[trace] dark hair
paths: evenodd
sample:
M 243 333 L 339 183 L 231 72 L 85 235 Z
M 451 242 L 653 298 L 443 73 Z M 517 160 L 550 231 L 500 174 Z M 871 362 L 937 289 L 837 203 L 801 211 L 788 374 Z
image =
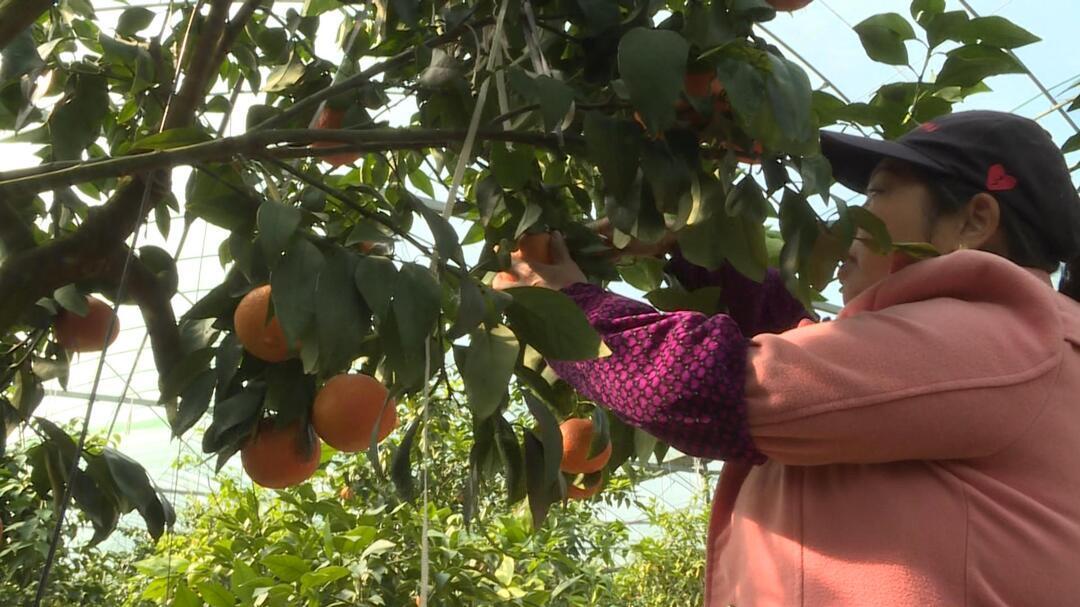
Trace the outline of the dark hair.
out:
M 1001 223 L 1004 228 L 1008 259 L 1021 266 L 1041 269 L 1051 273 L 1061 269 L 1061 260 L 1050 249 L 1045 238 L 1040 237 L 1038 228 L 1025 221 L 1007 205 L 1000 204 Z M 932 208 L 928 226 L 932 225 L 940 217 L 959 212 L 967 202 L 982 191 L 950 178 L 923 174 L 923 179 L 931 194 Z M 1058 291 L 1080 302 L 1080 257 L 1067 261 L 1062 272 L 1058 287 Z

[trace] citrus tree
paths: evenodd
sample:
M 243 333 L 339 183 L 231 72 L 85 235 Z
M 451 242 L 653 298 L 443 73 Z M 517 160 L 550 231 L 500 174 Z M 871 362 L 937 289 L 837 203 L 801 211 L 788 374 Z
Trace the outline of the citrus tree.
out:
M 155 538 L 173 523 L 172 509 L 138 463 L 105 446 L 88 445 L 33 415 L 48 380 L 65 381 L 71 353 L 106 349 L 115 335 L 115 306 L 139 306 L 159 373 L 160 400 L 176 436 L 194 434 L 219 467 L 239 452 L 250 477 L 269 488 L 300 483 L 322 465 L 322 445 L 365 454 L 372 470 L 391 479 L 401 500 L 415 498 L 414 467 L 432 408 L 468 419 L 472 438 L 464 510 L 473 511 L 484 487 L 500 486 L 509 503 L 527 503 L 536 527 L 564 496 L 589 497 L 632 455 L 666 448 L 579 398 L 543 362 L 601 357 L 606 349 L 578 309 L 561 293 L 530 287 L 495 293 L 488 285 L 518 245 L 527 259 L 544 256 L 543 233 L 559 229 L 591 281 L 627 281 L 661 309 L 722 309 L 713 290 L 692 293 L 664 274 L 661 259 L 612 260 L 610 245 L 587 226 L 598 217 L 611 221 L 614 247 L 676 235 L 684 257 L 707 268 L 728 264 L 755 280 L 777 265 L 790 291 L 807 303 L 815 301 L 859 227 L 881 248 L 895 247 L 874 216 L 830 194 L 830 166 L 819 152 L 817 129 L 837 123 L 894 138 L 987 87 L 986 78 L 1023 69 L 1010 50 L 1038 39 L 1005 19 L 945 10 L 945 0 L 914 0 L 908 12 L 878 14 L 854 26 L 871 60 L 909 68 L 910 78 L 883 86 L 865 103 L 814 89 L 802 66 L 763 36 L 759 24 L 808 4 L 806 0 L 515 0 L 342 2 L 319 0 L 278 7 L 269 0 L 209 0 L 161 9 L 127 8 L 112 28 L 102 28 L 89 1 L 0 2 L 0 127 L 11 141 L 35 144 L 39 165 L 0 173 L 0 406 L 6 434 L 27 423 L 42 445 L 30 460 L 42 496 L 71 497 L 104 539 L 122 514 L 138 510 Z M 173 212 L 227 231 L 218 249 L 226 279 L 178 317 L 173 305 L 178 280 L 173 254 L 136 241 L 145 223 L 167 235 Z M 416 108 L 400 125 L 387 120 L 403 97 Z M 240 93 L 258 98 L 245 115 L 232 115 Z M 223 136 L 229 118 L 245 125 L 240 135 Z M 330 58 L 314 52 L 327 38 L 337 42 Z M 191 167 L 187 183 L 173 183 L 173 169 Z M 394 432 L 393 450 L 379 447 Z

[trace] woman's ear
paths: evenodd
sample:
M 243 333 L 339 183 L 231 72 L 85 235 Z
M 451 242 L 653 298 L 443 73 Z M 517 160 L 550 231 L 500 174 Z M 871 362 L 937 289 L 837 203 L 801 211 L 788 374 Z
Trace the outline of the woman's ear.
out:
M 1004 253 L 998 250 L 1004 246 L 1003 230 L 1001 230 L 1001 211 L 999 202 L 993 195 L 986 193 L 979 193 L 970 199 L 965 208 L 963 224 L 960 226 L 959 243 L 970 249 L 981 249 L 995 252 Z

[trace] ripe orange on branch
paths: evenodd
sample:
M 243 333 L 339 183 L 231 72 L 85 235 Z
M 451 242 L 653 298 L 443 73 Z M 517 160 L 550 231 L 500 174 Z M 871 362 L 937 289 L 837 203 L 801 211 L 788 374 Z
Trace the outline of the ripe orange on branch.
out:
M 550 264 L 554 261 L 551 252 L 551 233 L 543 232 L 541 233 L 528 233 L 521 236 L 518 240 L 514 255 L 527 262 Z M 512 272 L 500 272 L 504 279 L 512 282 L 518 279 Z
M 312 416 L 312 423 L 317 434 L 328 444 L 341 451 L 354 452 L 366 450 L 370 443 L 371 435 L 385 403 L 386 409 L 379 424 L 378 441 L 385 439 L 395 428 L 398 422 L 394 399 L 387 400 L 388 389 L 372 377 L 362 374 L 339 374 L 329 379 L 315 397 Z
M 86 352 L 101 351 L 108 345 L 113 343 L 119 334 L 119 324 L 110 305 L 99 299 L 87 296 L 87 314 L 82 316 L 64 309 L 58 314 L 54 328 L 57 340 L 64 349 L 70 352 Z
M 270 285 L 265 285 L 248 292 L 238 305 L 234 313 L 234 327 L 237 339 L 246 350 L 258 358 L 271 363 L 281 362 L 291 357 L 284 332 L 276 315 L 267 322 L 272 293 Z
M 312 441 L 310 449 L 306 449 L 304 433 L 309 431 L 308 426 L 302 426 L 299 420 L 279 428 L 271 417 L 261 420 L 253 437 L 249 439 L 241 450 L 241 459 L 244 470 L 252 481 L 264 487 L 278 489 L 300 484 L 312 476 L 319 466 L 321 453 L 321 445 L 318 437 L 311 437 Z
M 343 124 L 346 112 L 342 109 L 335 109 L 326 104 L 319 114 L 312 128 L 319 129 L 340 129 Z M 334 154 L 324 155 L 320 159 L 335 167 L 353 163 L 360 158 L 361 152 L 342 152 Z M 329 148 L 343 146 L 343 142 L 325 141 L 318 141 L 311 144 L 310 148 Z
M 601 452 L 590 458 L 589 453 L 594 430 L 592 420 L 583 418 L 571 418 L 560 425 L 563 441 L 563 454 L 561 466 L 561 471 L 576 474 L 589 474 L 599 471 L 606 465 L 611 456 L 612 448 L 610 441 Z

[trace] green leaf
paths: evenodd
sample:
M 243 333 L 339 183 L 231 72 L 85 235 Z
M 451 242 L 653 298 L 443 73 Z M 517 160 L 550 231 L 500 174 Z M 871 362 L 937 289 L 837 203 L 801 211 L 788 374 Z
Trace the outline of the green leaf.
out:
M 430 179 L 423 169 L 419 167 L 411 172 L 408 177 L 410 183 L 419 190 L 424 193 L 429 197 L 434 197 L 435 193 Z
M 1013 49 L 1040 41 L 1041 39 L 1005 18 L 998 16 L 989 16 L 970 19 L 957 29 L 957 39 L 966 43 L 980 43 L 992 47 L 1003 49 Z
M 785 147 L 799 147 L 801 152 L 808 153 L 806 147 L 810 142 L 816 147 L 818 135 L 812 120 L 811 103 L 811 85 L 808 77 L 801 67 L 779 56 L 768 54 L 771 70 L 765 80 L 767 96 L 772 113 L 772 119 L 779 128 L 785 139 L 773 141 L 766 137 L 761 137 L 767 147 L 778 143 Z
M 123 454 L 110 448 L 104 448 L 101 454 L 111 473 L 114 482 L 121 496 L 136 507 L 147 525 L 147 529 L 155 541 L 163 534 L 168 523 L 163 499 L 153 487 L 145 470 L 139 463 Z
M 721 287 L 707 287 L 690 291 L 674 288 L 663 288 L 649 292 L 645 296 L 650 303 L 659 310 L 666 311 L 696 311 L 709 316 L 716 314 L 721 310 L 722 292 Z
M 477 280 L 469 276 L 461 276 L 459 280 L 459 299 L 457 314 L 453 324 L 446 334 L 449 339 L 454 340 L 472 331 L 478 324 L 484 320 L 488 312 L 488 303 Z
M 404 437 L 395 450 L 391 463 L 391 478 L 398 493 L 402 500 L 410 501 L 415 497 L 414 481 L 411 469 L 411 453 L 417 432 L 423 422 L 422 416 L 417 416 L 411 423 Z
M 290 54 L 288 62 L 283 65 L 275 67 L 270 73 L 262 90 L 269 93 L 282 93 L 297 85 L 305 75 L 306 67 L 297 53 L 294 52 Z
M 154 19 L 155 13 L 143 7 L 133 7 L 124 10 L 119 17 L 116 29 L 117 33 L 129 37 L 149 26 Z
M 579 307 L 567 295 L 554 290 L 537 287 L 517 287 L 505 290 L 515 299 L 506 312 L 509 323 L 517 335 L 547 358 L 558 360 L 588 360 L 603 356 L 608 352 L 596 330 L 591 326 Z
M 195 584 L 199 594 L 206 602 L 211 607 L 233 607 L 236 603 L 236 597 L 224 586 L 216 582 L 208 581 Z
M 275 554 L 262 558 L 259 562 L 273 575 L 277 578 L 285 582 L 295 582 L 301 579 L 302 576 L 310 571 L 310 564 L 304 559 L 294 555 L 288 554 Z
M 963 37 L 966 24 L 969 20 L 968 14 L 963 10 L 943 12 L 926 21 L 919 21 L 926 31 L 928 47 L 932 50 L 947 40 L 959 40 Z
M 530 412 L 536 421 L 544 453 L 543 457 L 544 465 L 543 471 L 545 483 L 555 483 L 559 479 L 563 450 L 562 433 L 557 420 L 548 407 L 543 402 L 526 392 L 523 397 Z
M 254 201 L 246 195 L 248 189 L 241 176 L 234 169 L 218 166 L 209 166 L 192 171 L 186 190 L 186 213 L 233 232 L 242 231 L 254 223 L 258 207 Z
M 504 475 L 507 498 L 507 502 L 511 504 L 516 503 L 525 497 L 526 493 L 524 462 L 520 444 L 518 442 L 514 429 L 506 419 L 500 415 L 492 418 L 495 425 L 495 445 L 504 466 Z
M 393 263 L 390 259 L 378 256 L 363 256 L 356 261 L 355 283 L 362 296 L 378 320 L 382 322 L 387 319 L 390 305 L 395 288 L 398 272 Z
M 640 129 L 632 123 L 624 121 L 596 112 L 588 112 L 584 122 L 584 133 L 589 159 L 599 170 L 609 193 L 617 199 L 625 197 L 633 184 L 638 170 L 641 140 Z
M 214 358 L 215 350 L 211 347 L 204 347 L 185 354 L 180 361 L 161 381 L 161 402 L 167 402 L 180 395 L 202 371 L 206 369 L 209 363 Z
M 913 0 L 910 7 L 910 14 L 917 22 L 924 25 L 945 11 L 946 4 L 945 0 Z
M 428 225 L 434 237 L 437 251 L 442 259 L 454 261 L 460 265 L 465 266 L 463 255 L 456 231 L 441 214 L 425 205 L 414 196 L 406 192 L 405 195 L 415 211 L 421 215 Z
M 439 317 L 441 305 L 441 289 L 431 272 L 421 266 L 411 263 L 402 264 L 394 291 L 392 306 L 399 325 L 402 339 L 409 343 L 422 344 L 424 339 L 431 334 Z
M 594 457 L 602 452 L 610 445 L 611 441 L 610 426 L 607 415 L 604 409 L 600 407 L 595 407 L 592 414 L 593 430 L 588 454 L 588 458 Z
M 999 49 L 979 44 L 971 44 L 954 49 L 948 53 L 946 61 L 934 84 L 941 86 L 953 85 L 964 87 L 974 86 L 990 76 L 1004 74 L 1021 73 L 1025 70 L 1016 58 Z
M 1080 150 L 1080 134 L 1073 134 L 1070 138 L 1066 140 L 1062 147 L 1062 153 L 1066 154 Z
M 370 331 L 370 313 L 356 287 L 354 257 L 338 252 L 327 257 L 319 276 L 316 292 L 316 323 L 318 339 L 319 367 L 325 374 L 334 373 L 346 368 L 350 362 L 356 358 L 364 338 Z
M 301 586 L 305 588 L 318 589 L 331 583 L 349 576 L 351 573 L 349 569 L 345 567 L 336 565 L 326 565 L 313 572 L 306 573 L 301 576 Z
M 690 49 L 689 44 L 683 37 L 672 31 L 635 28 L 624 35 L 619 44 L 618 53 L 618 62 L 620 74 L 628 89 L 632 104 L 637 108 L 650 132 L 659 134 L 675 122 L 675 104 L 682 92 L 687 58 Z
M 763 53 L 740 49 L 743 53 L 751 53 L 750 57 L 722 55 L 717 64 L 717 77 L 722 84 L 735 113 L 743 124 L 753 124 L 762 110 L 767 109 L 765 102 L 766 85 L 765 76 L 755 65 L 763 58 Z
M 276 412 L 275 422 L 279 427 L 298 419 L 302 419 L 309 415 L 315 394 L 315 376 L 305 374 L 301 360 L 290 360 L 269 368 L 267 375 L 267 388 L 263 406 L 264 410 Z
M 509 190 L 520 190 L 538 174 L 534 153 L 531 147 L 518 144 L 511 149 L 508 144 L 501 142 L 495 142 L 491 144 L 490 169 L 497 182 L 500 186 Z
M 298 208 L 268 198 L 260 205 L 257 215 L 257 224 L 259 232 L 259 238 L 266 256 L 272 266 L 288 245 L 291 238 L 299 226 L 302 216 Z
M 542 525 L 552 504 L 559 499 L 558 485 L 551 482 L 545 473 L 545 456 L 543 444 L 533 431 L 526 431 L 524 441 L 524 463 L 528 500 L 534 529 L 539 529 Z
M 524 98 L 533 103 L 538 104 L 545 130 L 551 131 L 557 128 L 563 121 L 569 111 L 574 99 L 574 90 L 567 84 L 550 76 L 542 75 L 532 79 L 521 70 L 516 69 L 509 71 L 509 81 L 514 88 Z
M 514 333 L 507 327 L 500 325 L 488 331 L 481 328 L 471 334 L 464 367 L 461 371 L 469 406 L 476 420 L 481 421 L 493 414 L 498 408 L 504 397 L 520 351 L 520 346 Z
M 915 39 L 915 33 L 910 23 L 902 16 L 896 13 L 885 13 L 871 16 L 853 27 L 859 36 L 863 46 L 870 58 L 876 61 L 893 65 L 908 65 L 908 55 L 904 41 Z
M 664 260 L 652 257 L 640 257 L 632 260 L 632 262 L 620 265 L 618 269 L 623 280 L 638 290 L 647 292 L 658 288 L 663 280 Z
M 48 120 L 48 124 L 53 146 L 53 153 L 55 160 L 77 160 L 81 158 L 82 152 L 96 140 L 100 132 L 102 123 L 109 110 L 109 98 L 105 79 L 100 76 L 85 74 L 75 74 L 72 78 L 74 86 L 69 86 L 69 92 L 54 109 Z
M 727 260 L 738 271 L 753 280 L 760 282 L 764 277 L 768 261 L 762 218 L 753 208 L 733 218 L 725 210 L 724 192 L 719 184 L 711 180 L 702 182 L 702 207 L 717 209 L 704 220 L 693 224 L 678 233 L 678 241 L 683 254 L 689 262 L 714 270 Z M 751 195 L 756 184 L 750 185 L 744 180 L 736 192 L 746 192 Z
M 171 420 L 173 436 L 178 437 L 182 435 L 197 423 L 208 409 L 210 400 L 218 380 L 217 372 L 206 368 L 180 392 L 180 401 L 175 418 Z
M 881 219 L 861 206 L 852 206 L 847 208 L 856 227 L 869 233 L 871 242 L 867 243 L 867 245 L 879 252 L 887 252 L 892 246 L 892 238 L 889 234 L 889 229 Z
M 281 259 L 271 273 L 270 280 L 274 314 L 278 318 L 289 344 L 295 344 L 304 337 L 315 318 L 317 306 L 316 292 L 319 276 L 325 263 L 323 255 L 316 246 L 304 238 L 294 238 Z
M 263 391 L 254 386 L 250 385 L 243 390 L 216 404 L 213 413 L 213 422 L 203 435 L 202 448 L 205 453 L 214 453 L 243 437 L 247 436 L 256 426 L 264 395 Z
M 71 493 L 75 502 L 91 522 L 94 528 L 95 532 L 90 542 L 91 546 L 99 543 L 108 537 L 116 529 L 120 516 L 120 512 L 117 505 L 108 493 L 96 484 L 90 475 L 83 471 L 77 469 L 71 480 Z
M 85 317 L 89 311 L 87 297 L 79 291 L 73 283 L 59 288 L 54 291 L 53 297 L 62 308 L 81 317 Z
M 8 42 L 0 54 L 0 82 L 7 82 L 45 66 L 44 62 L 35 46 L 31 28 L 26 28 Z
M 171 129 L 142 138 L 134 142 L 131 147 L 131 152 L 146 150 L 165 150 L 208 142 L 212 140 L 212 136 L 202 127 L 192 126 Z
M 175 586 L 175 594 L 169 607 L 203 607 L 203 602 L 185 583 L 177 583 Z

